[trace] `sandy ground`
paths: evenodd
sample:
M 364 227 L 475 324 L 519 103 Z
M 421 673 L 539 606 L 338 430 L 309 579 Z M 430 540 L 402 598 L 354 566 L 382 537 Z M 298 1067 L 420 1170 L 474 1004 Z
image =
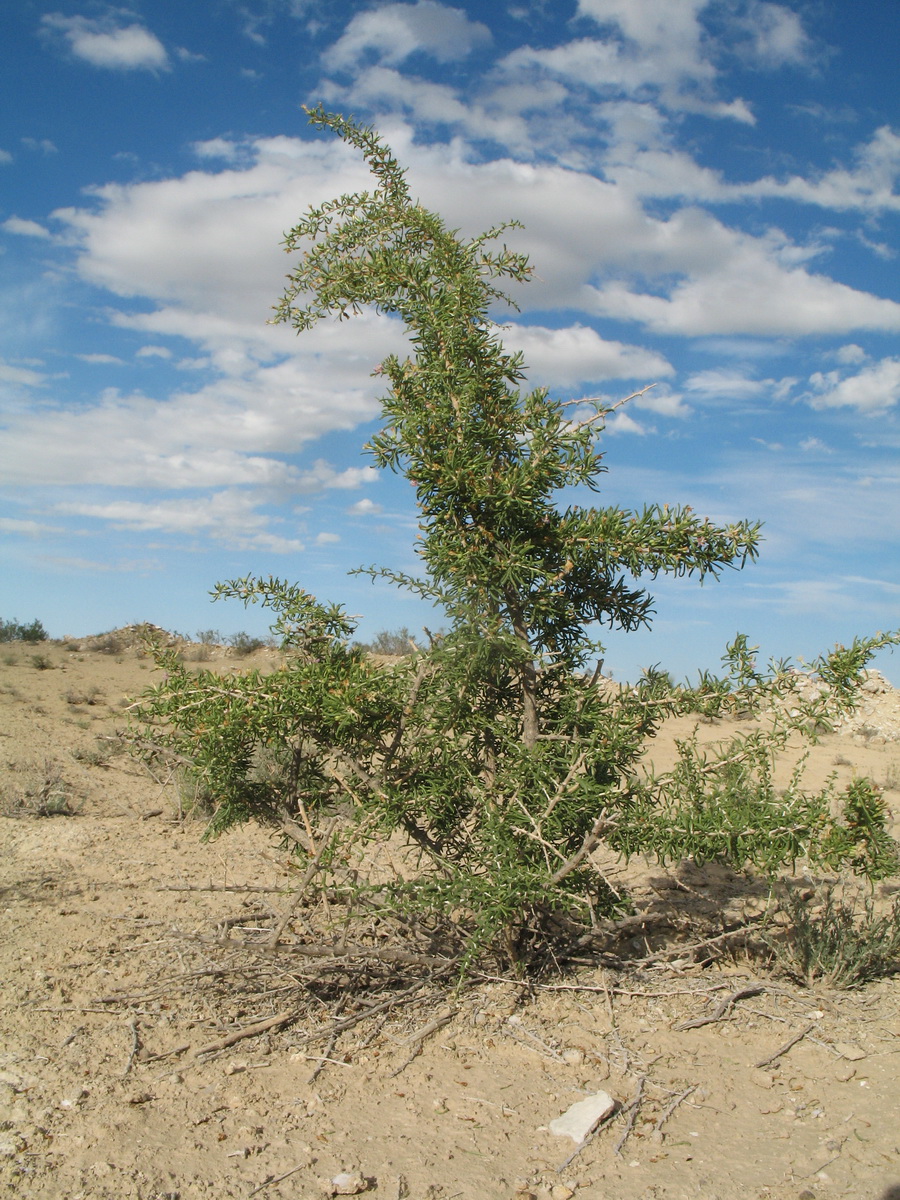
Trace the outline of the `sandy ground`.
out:
M 380 1198 L 695 1200 L 852 1198 L 900 1200 L 900 980 L 884 981 L 855 992 L 807 991 L 737 953 L 698 968 L 687 954 L 619 969 L 588 964 L 526 991 L 504 980 L 478 979 L 459 999 L 424 989 L 393 1009 L 328 1035 L 342 1013 L 359 1011 L 358 997 L 296 1005 L 304 984 L 280 957 L 248 964 L 190 936 L 269 924 L 285 908 L 295 868 L 268 833 L 251 827 L 204 845 L 198 822 L 180 819 L 175 788 L 113 750 L 125 703 L 152 678 L 152 668 L 133 651 L 0 646 L 0 810 L 0 883 L 0 1193 L 29 1200 L 188 1200 L 197 1197 L 291 1200 L 361 1192 Z M 674 912 L 741 913 L 761 903 L 758 883 L 726 872 L 633 864 L 629 876 L 640 904 Z M 870 726 L 855 736 L 828 736 L 810 760 L 811 779 L 865 773 L 884 785 L 896 817 L 900 812 L 900 742 L 883 737 L 900 714 L 897 693 L 872 698 Z M 570 1104 L 606 1090 L 621 1108 L 582 1149 L 547 1128 Z M 216 1043 L 274 1017 L 271 1028 L 216 1050 Z M 638 930 L 628 950 L 635 959 L 648 958 Z M 699 1024 L 740 993 L 720 1019 Z M 38 815 L 62 807 L 75 815 Z

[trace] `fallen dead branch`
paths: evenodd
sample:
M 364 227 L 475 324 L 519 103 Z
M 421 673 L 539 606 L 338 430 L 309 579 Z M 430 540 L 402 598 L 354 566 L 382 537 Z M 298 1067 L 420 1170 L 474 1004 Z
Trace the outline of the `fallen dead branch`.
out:
M 294 1011 L 285 1011 L 275 1016 L 235 1031 L 210 1044 L 195 1051 L 194 1057 L 213 1053 L 226 1048 L 242 1040 L 260 1035 L 271 1030 L 283 1027 L 297 1018 L 298 1014 Z
M 654 1130 L 657 1133 L 661 1133 L 663 1125 L 671 1116 L 681 1103 L 690 1097 L 698 1088 L 700 1084 L 694 1084 L 673 1098 L 655 1123 Z
M 425 998 L 417 995 L 431 979 L 424 979 L 419 981 L 409 989 L 397 996 L 390 997 L 381 1002 L 367 1006 L 363 1010 L 351 1016 L 335 1022 L 321 1030 L 307 1033 L 307 1041 L 314 1041 L 342 1032 L 364 1021 L 369 1017 L 397 1006 L 410 1003 L 422 1002 Z
M 433 968 L 449 968 L 455 965 L 454 960 L 421 954 L 390 946 L 370 946 L 355 944 L 326 945 L 310 943 L 294 943 L 273 945 L 270 941 L 263 942 L 237 939 L 229 937 L 209 938 L 198 935 L 181 935 L 189 940 L 208 946 L 214 946 L 228 950 L 239 950 L 263 957 L 278 957 L 292 955 L 317 959 L 372 960 L 392 964 Z
M 618 1156 L 634 1127 L 643 1097 L 644 1090 L 647 1079 L 647 1075 L 641 1075 L 638 1080 L 634 1097 L 622 1111 L 627 1117 L 626 1126 L 613 1148 L 613 1153 Z
M 772 1054 L 754 1064 L 754 1068 L 762 1068 L 770 1064 L 786 1053 L 796 1044 L 808 1035 L 816 1026 L 816 1022 L 811 1022 L 804 1028 L 793 1036 Z
M 640 967 L 682 958 L 697 951 L 713 948 L 719 944 L 746 933 L 757 925 L 762 924 L 765 919 L 764 915 L 743 924 L 736 928 L 698 942 L 686 944 L 677 944 L 668 949 L 659 951 L 640 959 L 633 961 L 630 965 L 634 967 Z
M 139 1030 L 139 1024 L 136 1016 L 130 1023 L 129 1027 L 132 1034 L 132 1043 L 130 1053 L 122 1074 L 123 1078 L 128 1075 L 141 1048 L 141 1042 Z
M 451 1021 L 456 1012 L 455 1007 L 444 1011 L 405 1041 L 411 1048 L 407 1058 L 395 1069 L 391 1072 L 389 1077 L 393 1078 L 402 1073 L 405 1068 L 411 1064 L 421 1051 L 427 1038 Z
M 561 1054 L 519 1023 L 510 1018 L 503 1026 L 503 1032 L 520 1044 L 556 1062 L 564 1061 Z
M 269 1178 L 263 1183 L 248 1193 L 248 1200 L 274 1184 L 278 1183 L 299 1171 L 308 1166 L 308 1162 L 305 1161 L 285 1172 L 280 1175 Z
M 292 890 L 288 884 L 281 886 L 245 885 L 209 885 L 166 885 L 158 886 L 155 890 L 159 892 L 171 891 L 176 892 L 219 892 L 242 893 L 278 893 L 283 894 Z
M 680 1031 L 701 1027 L 722 1020 L 737 1001 L 759 995 L 766 991 L 766 984 L 754 984 L 739 989 L 723 999 L 710 1016 L 692 1019 L 673 1026 L 673 1030 Z

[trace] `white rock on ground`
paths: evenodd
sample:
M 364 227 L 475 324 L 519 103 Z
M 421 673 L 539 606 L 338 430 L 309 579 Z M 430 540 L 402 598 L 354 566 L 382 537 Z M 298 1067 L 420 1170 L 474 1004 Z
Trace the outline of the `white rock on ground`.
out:
M 549 1128 L 552 1133 L 558 1136 L 568 1136 L 577 1144 L 581 1144 L 597 1125 L 611 1115 L 616 1110 L 616 1101 L 606 1092 L 600 1091 L 574 1104 L 561 1116 L 550 1122 Z

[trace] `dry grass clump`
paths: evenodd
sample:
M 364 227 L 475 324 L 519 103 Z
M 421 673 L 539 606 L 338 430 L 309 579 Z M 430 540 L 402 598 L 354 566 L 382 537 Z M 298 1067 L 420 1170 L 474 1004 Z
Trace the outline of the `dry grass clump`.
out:
M 43 817 L 76 815 L 81 807 L 74 789 L 64 776 L 61 765 L 54 759 L 46 758 L 40 768 L 36 768 L 31 772 L 23 790 L 12 794 L 0 800 L 0 814 L 10 817 Z

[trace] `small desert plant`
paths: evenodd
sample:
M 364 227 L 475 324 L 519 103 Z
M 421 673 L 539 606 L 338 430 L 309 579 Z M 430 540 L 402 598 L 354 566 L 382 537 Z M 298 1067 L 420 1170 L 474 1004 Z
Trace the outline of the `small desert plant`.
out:
M 107 767 L 113 752 L 109 741 L 97 742 L 93 748 L 76 748 L 72 753 L 73 758 L 84 765 L 102 767 Z
M 799 892 L 790 892 L 782 899 L 775 915 L 784 926 L 783 933 L 768 936 L 766 940 L 783 969 L 795 980 L 807 986 L 821 984 L 842 989 L 856 987 L 900 970 L 900 898 L 895 899 L 890 907 L 879 915 L 871 896 L 857 896 L 850 900 L 836 897 L 833 888 L 826 888 L 818 897 L 806 898 Z
M 71 787 L 64 778 L 60 764 L 49 758 L 44 761 L 42 768 L 35 772 L 33 781 L 28 784 L 22 793 L 14 796 L 4 805 L 5 815 L 42 817 L 75 815 L 78 809 Z
M 30 660 L 33 667 L 38 670 L 48 670 L 53 668 L 53 662 L 49 656 L 45 654 L 33 654 Z
M 65 699 L 69 705 L 78 706 L 84 705 L 93 706 L 99 703 L 103 698 L 103 691 L 95 685 L 84 690 L 72 688 L 67 691 Z

